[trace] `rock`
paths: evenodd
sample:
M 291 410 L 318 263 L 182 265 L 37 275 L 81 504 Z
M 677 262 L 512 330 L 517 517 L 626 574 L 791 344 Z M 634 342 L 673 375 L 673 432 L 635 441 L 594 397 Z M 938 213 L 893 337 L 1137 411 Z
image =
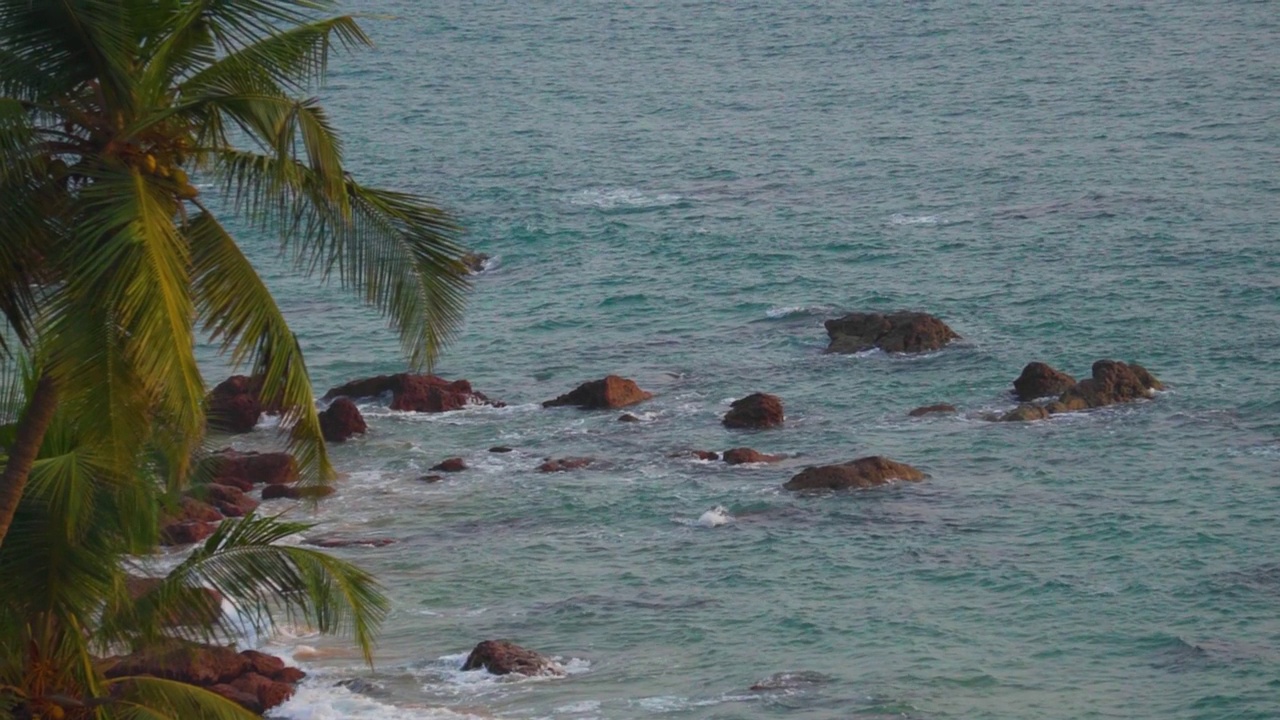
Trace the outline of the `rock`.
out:
M 940 349 L 960 336 L 938 318 L 925 313 L 904 311 L 889 314 L 873 313 L 852 313 L 837 319 L 827 320 L 824 324 L 830 338 L 828 353 L 853 353 L 878 348 L 886 352 L 913 353 Z
M 222 477 L 241 478 L 255 484 L 278 484 L 296 482 L 299 477 L 297 462 L 293 456 L 284 452 L 241 452 L 229 450 L 212 455 L 205 462 L 210 464 L 209 469 L 212 482 L 221 482 Z
M 1021 374 L 1013 383 L 1015 397 L 1020 400 L 1027 401 L 1050 396 L 1059 396 L 1076 382 L 1073 377 L 1044 363 L 1038 362 L 1031 362 L 1024 367 Z
M 747 689 L 757 692 L 782 691 L 805 689 L 831 682 L 832 677 L 813 671 L 797 671 L 777 673 L 752 685 Z
M 768 428 L 782 424 L 784 420 L 784 412 L 782 402 L 777 396 L 763 393 L 755 393 L 733 402 L 722 420 L 723 425 L 730 428 Z
M 216 522 L 221 520 L 225 517 L 217 508 L 210 504 L 189 496 L 184 496 L 179 499 L 176 507 L 167 509 L 162 512 L 160 521 L 162 525 L 171 523 L 195 521 Z
M 252 378 L 242 375 L 237 375 L 229 378 L 215 387 L 207 397 L 207 422 L 211 428 L 231 433 L 247 433 L 253 430 L 262 415 L 262 407 L 258 397 L 261 384 Z
M 216 531 L 217 523 L 201 521 L 194 521 L 190 522 L 178 522 L 162 526 L 160 532 L 160 544 L 168 546 L 187 545 L 202 541 L 210 536 Z
M 491 258 L 489 254 L 469 252 L 462 255 L 459 259 L 468 274 L 478 274 L 484 271 L 487 267 L 488 262 Z
M 912 410 L 907 414 L 911 417 L 918 417 L 930 414 L 935 414 L 954 413 L 958 411 L 954 405 L 942 403 L 933 405 L 919 407 Z
M 248 672 L 229 683 L 234 688 L 257 698 L 264 711 L 281 705 L 294 694 L 295 689 L 292 684 L 277 681 L 256 672 Z
M 723 454 L 723 461 L 728 464 L 734 465 L 752 463 L 770 463 L 779 461 L 785 458 L 781 456 L 764 454 L 750 448 L 743 447 L 726 450 Z
M 465 661 L 462 670 L 469 671 L 483 668 L 496 675 L 519 674 L 530 676 L 549 675 L 561 676 L 565 674 L 564 669 L 556 662 L 534 651 L 526 649 L 506 640 L 488 640 L 480 643 L 474 648 Z
M 206 500 L 226 517 L 241 517 L 255 510 L 258 506 L 258 502 L 246 495 L 244 491 L 239 488 L 219 483 L 205 486 L 200 489 Z
M 272 676 L 273 680 L 294 684 L 307 677 L 307 673 L 299 668 L 291 666 L 286 666 L 277 674 Z
M 241 651 L 241 656 L 248 660 L 252 671 L 264 676 L 274 679 L 285 667 L 285 663 L 281 658 L 254 650 Z
M 366 422 L 355 403 L 347 397 L 338 397 L 323 411 L 319 415 L 320 426 L 325 440 L 329 442 L 342 442 L 357 434 L 364 434 L 367 430 Z
M 502 446 L 496 446 L 489 448 L 488 452 L 495 453 L 508 453 L 513 451 L 512 447 Z
M 691 452 L 693 456 L 700 460 L 707 461 L 716 461 L 720 459 L 719 454 L 713 451 L 695 450 Z
M 870 456 L 841 464 L 806 468 L 782 486 L 788 490 L 831 490 L 868 488 L 889 483 L 894 480 L 919 481 L 926 479 L 926 475 L 914 467 L 879 456 Z
M 254 487 L 254 483 L 249 480 L 244 478 L 232 477 L 218 477 L 215 482 L 210 483 L 210 485 L 218 485 L 235 488 L 244 492 L 248 492 Z
M 1030 403 L 1022 403 L 1012 410 L 999 417 L 999 421 L 1006 422 L 1019 422 L 1039 420 L 1049 417 L 1050 413 L 1046 407 Z
M 434 483 L 439 481 L 443 479 L 443 477 L 439 475 L 424 475 L 417 478 L 418 481 L 428 483 Z
M 228 684 L 220 683 L 206 688 L 210 691 L 239 705 L 252 713 L 262 714 L 265 709 L 255 693 L 247 692 Z
M 147 650 L 136 652 L 126 656 L 113 658 L 105 671 L 107 678 L 113 678 L 134 675 L 148 675 L 205 687 L 221 683 L 230 683 L 253 669 L 250 661 L 231 648 L 176 641 L 172 641 Z
M 551 472 L 559 472 L 577 469 L 584 468 L 590 465 L 594 462 L 594 458 L 580 457 L 568 457 L 570 458 L 553 459 L 549 459 L 543 463 L 538 467 L 538 471 L 546 473 Z
M 474 391 L 467 380 L 448 381 L 433 375 L 401 374 L 382 376 L 355 381 L 329 390 L 324 397 L 325 401 L 340 396 L 352 398 L 376 397 L 391 393 L 391 410 L 435 413 L 457 410 L 473 405 L 489 405 L 502 408 L 502 403 L 492 401 L 482 394 Z
M 318 538 L 305 540 L 307 544 L 323 548 L 362 547 L 369 547 L 378 548 L 387 546 L 396 543 L 396 540 L 387 538 L 352 539 L 338 538 Z
M 553 407 L 571 405 L 584 409 L 611 409 L 632 405 L 652 398 L 652 394 L 642 390 L 634 381 L 615 375 L 609 375 L 604 378 L 584 383 L 572 391 L 556 398 L 542 403 L 543 407 Z
M 629 413 L 624 413 L 616 419 L 620 422 L 635 423 L 642 422 L 641 418 L 633 414 Z
M 188 586 L 183 589 L 186 596 L 161 622 L 166 626 L 211 626 L 221 618 L 223 596 L 215 590 L 203 587 Z M 125 575 L 125 587 L 129 598 L 135 602 L 142 600 L 163 582 L 162 578 L 143 577 L 131 575 Z
M 453 457 L 447 459 L 429 469 L 432 471 L 452 473 L 456 472 L 460 472 L 469 468 L 462 457 Z
M 1106 359 L 1094 362 L 1091 371 L 1091 378 L 1080 381 L 1063 392 L 1059 399 L 1066 411 L 1100 407 L 1149 397 L 1164 386 L 1142 366 Z
M 294 484 L 289 485 L 281 484 L 272 484 L 264 487 L 262 491 L 262 500 L 267 500 L 283 498 L 292 499 L 317 499 L 331 495 L 336 491 L 333 487 L 323 485 L 301 486 Z

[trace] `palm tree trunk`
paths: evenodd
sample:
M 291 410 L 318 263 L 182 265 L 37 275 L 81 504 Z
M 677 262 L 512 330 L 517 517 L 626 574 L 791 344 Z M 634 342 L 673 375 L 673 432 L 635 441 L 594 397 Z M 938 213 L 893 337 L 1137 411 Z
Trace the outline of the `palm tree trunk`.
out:
M 52 377 L 46 372 L 40 378 L 23 414 L 18 423 L 15 440 L 9 451 L 8 461 L 0 478 L 0 546 L 6 536 L 27 483 L 33 465 L 57 406 L 57 388 Z

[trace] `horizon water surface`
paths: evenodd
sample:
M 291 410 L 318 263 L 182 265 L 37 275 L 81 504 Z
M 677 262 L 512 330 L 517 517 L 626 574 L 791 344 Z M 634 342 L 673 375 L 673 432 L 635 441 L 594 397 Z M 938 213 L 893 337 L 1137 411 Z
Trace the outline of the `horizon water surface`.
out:
M 466 244 L 495 258 L 474 283 L 463 327 L 435 369 L 509 405 L 421 417 L 362 403 L 371 432 L 331 450 L 344 479 L 315 512 L 316 534 L 395 539 L 388 547 L 335 550 L 380 577 L 394 603 L 372 671 L 346 641 L 285 633 L 266 642 L 312 673 L 277 716 L 305 720 L 340 718 L 1280 718 L 1280 259 L 1280 13 L 1275 2 L 742 2 L 496 3 L 349 0 L 377 48 L 336 57 L 322 97 L 361 179 L 430 195 L 467 223 Z M 405 369 L 394 334 L 343 290 L 299 278 L 279 260 L 268 236 L 246 241 L 304 347 L 317 393 L 353 378 Z M 1080 377 L 1104 357 L 1141 362 L 1170 386 L 1154 400 L 1026 424 L 984 423 L 981 413 L 1013 407 L 1009 386 L 1025 363 L 1039 359 Z M 964 337 L 943 351 L 916 356 L 826 355 L 822 321 L 849 311 L 903 308 L 938 314 Z M 929 481 L 820 497 L 794 497 L 779 488 L 801 466 L 882 453 L 929 472 Z M 563 679 L 514 680 L 458 670 L 474 643 L 499 636 L 561 658 L 570 673 Z M 618 413 L 539 408 L 538 403 L 610 372 L 633 378 L 656 397 L 634 409 L 643 423 L 617 423 Z M 718 422 L 729 401 L 758 390 L 783 397 L 786 426 L 763 432 L 726 431 Z M 683 449 L 745 446 L 789 456 L 777 466 L 729 466 L 668 457 Z M 589 470 L 545 475 L 533 471 L 544 456 L 599 457 Z M 414 479 L 445 457 L 463 456 L 473 468 L 430 485 Z M 942 401 L 960 406 L 958 415 L 908 419 L 910 408 Z M 227 441 L 252 449 L 275 441 L 270 426 Z M 698 522 L 715 505 L 727 509 L 728 522 Z

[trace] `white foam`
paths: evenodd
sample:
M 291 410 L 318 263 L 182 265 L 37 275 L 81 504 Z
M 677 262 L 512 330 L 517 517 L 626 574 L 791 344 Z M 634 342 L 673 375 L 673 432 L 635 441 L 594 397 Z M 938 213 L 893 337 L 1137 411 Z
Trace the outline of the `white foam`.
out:
M 672 205 L 684 199 L 681 195 L 670 193 L 661 193 L 650 195 L 633 188 L 593 188 L 580 191 L 571 195 L 568 200 L 569 204 L 604 209 L 660 207 Z
M 896 213 L 889 217 L 890 225 L 935 225 L 941 222 L 939 216 L 933 215 L 910 216 L 904 214 Z
M 766 310 L 765 314 L 768 319 L 780 319 L 793 316 L 806 315 L 824 315 L 833 312 L 832 306 L 776 306 Z
M 733 519 L 726 507 L 717 505 L 703 513 L 698 519 L 697 524 L 703 527 L 716 527 L 730 523 Z
M 416 707 L 408 705 L 395 706 L 382 703 L 372 698 L 353 692 L 342 686 L 314 686 L 304 682 L 293 697 L 280 706 L 267 713 L 266 717 L 288 718 L 292 720 L 384 720 L 391 717 L 400 720 L 463 720 L 482 716 L 461 713 L 441 707 Z

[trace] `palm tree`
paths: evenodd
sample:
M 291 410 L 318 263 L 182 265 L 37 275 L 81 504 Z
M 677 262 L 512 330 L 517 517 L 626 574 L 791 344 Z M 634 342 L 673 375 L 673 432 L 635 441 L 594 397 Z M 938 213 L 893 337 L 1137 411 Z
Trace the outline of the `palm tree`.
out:
M 387 604 L 370 575 L 317 551 L 275 544 L 281 538 L 306 530 L 306 525 L 253 516 L 227 522 L 136 602 L 129 593 L 126 568 L 155 547 L 162 482 L 149 474 L 157 462 L 141 462 L 132 475 L 120 476 L 113 461 L 96 453 L 81 431 L 95 421 L 60 410 L 52 418 L 10 531 L 10 540 L 0 552 L 0 718 L 241 718 L 256 717 L 211 691 L 161 678 L 111 675 L 99 659 L 112 651 L 166 647 L 181 641 L 233 642 L 242 630 L 219 613 L 191 612 L 210 605 L 201 588 L 211 588 L 245 611 L 244 618 L 258 630 L 268 629 L 279 617 L 306 624 L 325 632 L 349 631 L 370 659 L 372 631 L 386 613 Z
M 458 320 L 466 283 L 453 219 L 414 195 L 362 186 L 344 169 L 342 147 L 321 106 L 305 93 L 323 78 L 331 48 L 365 45 L 368 40 L 351 16 L 319 17 L 331 0 L 0 0 L 0 306 L 9 338 L 0 337 L 0 363 L 13 362 L 18 348 L 29 348 L 41 369 L 10 439 L 0 486 L 0 548 L 3 544 L 52 420 L 59 411 L 96 419 L 79 429 L 81 441 L 118 474 L 135 467 L 145 447 L 163 448 L 166 484 L 174 488 L 186 481 L 190 455 L 203 437 L 205 386 L 192 349 L 198 334 L 216 341 L 233 362 L 261 378 L 261 396 L 282 407 L 282 424 L 308 483 L 331 477 L 302 351 L 272 297 L 218 216 L 227 212 L 275 234 L 300 271 L 337 279 L 383 313 L 398 331 L 411 367 L 428 366 Z

